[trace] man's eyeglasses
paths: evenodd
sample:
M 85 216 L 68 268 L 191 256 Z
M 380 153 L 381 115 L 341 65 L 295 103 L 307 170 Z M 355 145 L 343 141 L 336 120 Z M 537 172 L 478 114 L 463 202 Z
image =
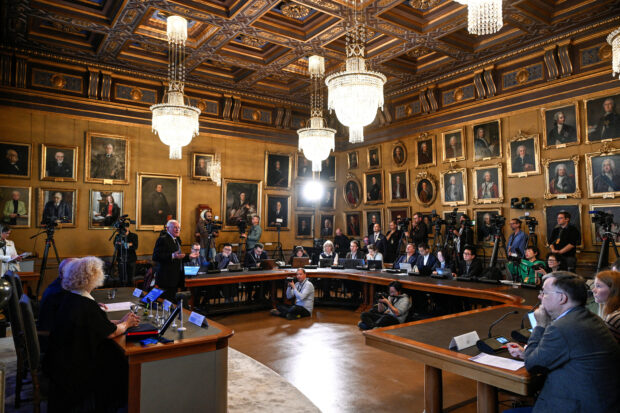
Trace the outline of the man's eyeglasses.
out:
M 539 292 L 539 296 L 543 296 L 548 295 L 554 293 L 561 294 L 565 294 L 564 292 L 560 291 L 546 291 L 542 290 Z

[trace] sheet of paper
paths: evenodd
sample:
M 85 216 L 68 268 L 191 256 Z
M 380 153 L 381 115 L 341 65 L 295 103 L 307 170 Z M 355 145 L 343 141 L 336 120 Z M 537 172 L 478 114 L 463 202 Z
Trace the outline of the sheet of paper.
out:
M 470 358 L 470 360 L 478 363 L 500 368 L 509 369 L 507 370 L 515 371 L 523 367 L 524 367 L 524 361 L 495 356 L 484 353 L 481 353 L 476 356 Z
M 112 303 L 106 304 L 107 310 L 105 311 L 110 312 L 123 311 L 127 311 L 131 309 L 132 302 L 119 302 L 115 303 Z

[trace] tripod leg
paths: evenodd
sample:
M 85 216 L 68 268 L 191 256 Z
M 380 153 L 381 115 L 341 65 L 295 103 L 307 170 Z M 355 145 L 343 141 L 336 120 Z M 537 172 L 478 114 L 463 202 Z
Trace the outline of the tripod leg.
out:
M 597 266 L 597 274 L 603 267 L 608 265 L 609 257 L 609 246 L 610 240 L 608 236 L 605 236 L 603 240 L 603 244 L 599 253 L 598 261 Z M 616 248 L 615 252 L 618 253 Z M 615 244 L 614 242 L 614 246 L 615 248 Z
M 35 299 L 38 300 L 41 285 L 44 278 L 47 262 L 49 251 L 50 245 L 52 244 L 53 240 L 53 238 L 50 242 L 49 238 L 46 242 L 40 270 L 40 275 L 39 279 L 37 283 L 37 286 L 35 294 Z M 54 251 L 55 249 L 57 259 L 58 259 L 58 255 L 57 254 L 55 244 L 54 246 Z

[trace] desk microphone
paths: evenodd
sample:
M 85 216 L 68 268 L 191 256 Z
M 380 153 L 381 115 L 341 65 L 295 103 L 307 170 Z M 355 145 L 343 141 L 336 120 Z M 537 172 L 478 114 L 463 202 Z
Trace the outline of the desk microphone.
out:
M 479 350 L 489 354 L 493 354 L 502 350 L 504 345 L 508 343 L 508 339 L 502 336 L 492 336 L 492 328 L 510 315 L 514 314 L 518 314 L 518 310 L 513 310 L 503 315 L 492 323 L 489 328 L 488 334 L 488 338 L 476 341 L 476 344 Z

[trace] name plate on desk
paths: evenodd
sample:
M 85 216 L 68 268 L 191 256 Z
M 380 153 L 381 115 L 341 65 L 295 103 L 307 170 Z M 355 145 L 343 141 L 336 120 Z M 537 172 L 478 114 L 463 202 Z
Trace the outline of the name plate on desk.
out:
M 139 298 L 141 297 L 143 291 L 141 289 L 135 288 L 132 294 L 134 297 Z
M 188 319 L 189 322 L 199 327 L 202 327 L 203 323 L 205 320 L 205 316 L 195 312 L 191 312 L 191 313 Z
M 479 339 L 478 333 L 475 331 L 473 331 L 468 333 L 457 336 L 452 339 L 449 345 L 449 350 L 455 350 L 460 351 L 466 348 L 474 346 Z
M 172 304 L 169 300 L 164 299 L 163 302 L 163 309 L 166 311 L 170 311 L 170 308 Z

